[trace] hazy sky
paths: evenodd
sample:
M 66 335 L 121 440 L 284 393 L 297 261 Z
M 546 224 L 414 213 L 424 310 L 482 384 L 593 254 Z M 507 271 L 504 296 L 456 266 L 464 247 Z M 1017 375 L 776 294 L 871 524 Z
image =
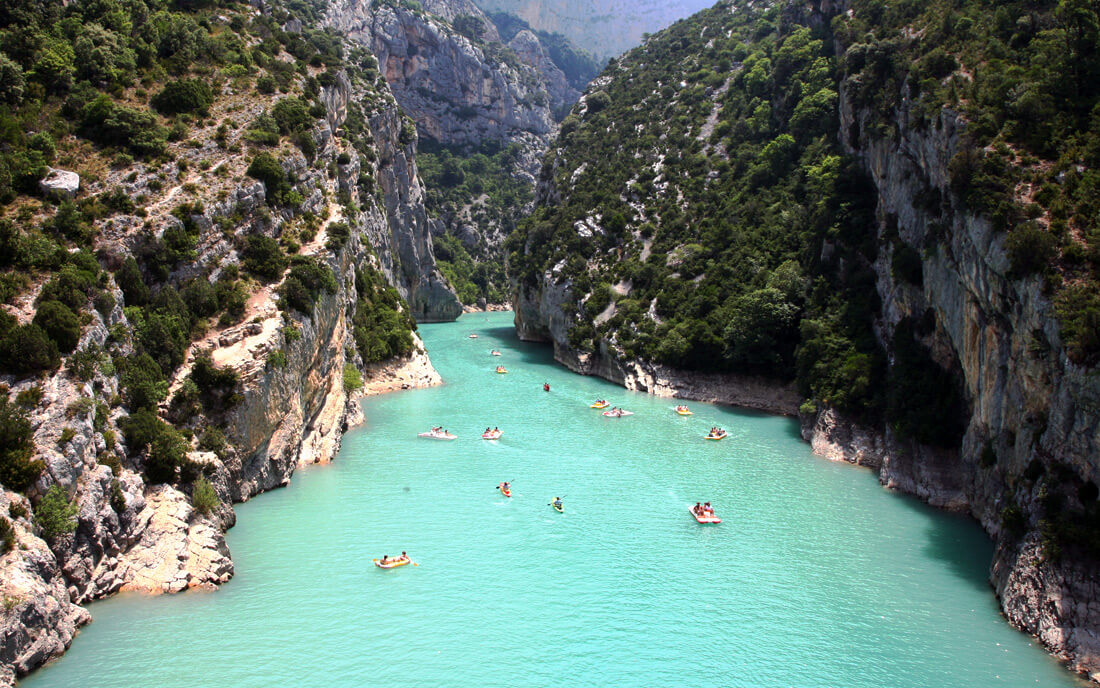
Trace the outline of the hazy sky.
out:
M 653 33 L 680 19 L 713 5 L 716 0 L 475 0 L 485 11 L 504 11 L 521 17 L 535 29 L 564 34 L 577 45 L 600 57 L 615 56 L 639 44 L 643 33 Z

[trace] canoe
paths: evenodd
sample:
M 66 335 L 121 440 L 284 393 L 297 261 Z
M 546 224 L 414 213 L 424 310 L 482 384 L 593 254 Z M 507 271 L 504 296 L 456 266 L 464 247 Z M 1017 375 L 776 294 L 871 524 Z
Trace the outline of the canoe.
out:
M 432 432 L 424 432 L 418 434 L 418 437 L 437 440 L 453 440 L 457 438 L 456 435 L 449 433 L 444 434 Z
M 682 410 L 678 410 L 676 411 L 679 415 L 684 416 L 689 416 L 694 414 L 690 410 L 684 409 Z
M 413 562 L 409 559 L 392 559 L 384 563 L 379 559 L 373 559 L 374 564 L 378 567 L 384 569 L 391 569 L 407 565 Z
M 512 497 L 512 491 L 509 489 L 498 486 L 498 488 L 503 495 L 504 496 L 510 498 Z
M 560 513 L 563 513 L 563 503 L 562 505 L 554 504 L 552 503 L 553 508 Z
M 602 415 L 609 417 L 622 417 L 627 416 L 634 415 L 634 413 L 629 411 L 621 411 L 615 412 L 609 411 L 605 411 Z
M 590 405 L 590 408 L 596 409 L 600 409 L 607 408 L 610 404 L 607 402 L 599 403 L 601 402 L 597 402 Z
M 498 431 L 490 431 L 482 434 L 481 438 L 485 440 L 496 440 L 500 438 L 503 433 L 503 431 L 496 430 Z
M 473 339 L 477 339 L 479 335 L 475 334 L 471 334 L 467 336 L 469 337 L 467 338 Z
M 501 374 L 507 374 L 508 371 L 502 367 L 499 367 L 496 369 L 496 373 Z
M 716 516 L 700 516 L 694 509 L 694 507 L 689 507 L 689 510 L 694 518 L 701 524 L 713 524 L 722 523 L 721 519 Z
M 491 352 L 491 355 L 494 356 L 499 356 L 503 355 L 499 352 L 493 351 L 495 352 Z
M 714 440 L 716 441 L 724 439 L 728 436 L 728 433 L 724 433 L 717 435 L 709 435 L 705 436 L 705 439 L 710 440 Z

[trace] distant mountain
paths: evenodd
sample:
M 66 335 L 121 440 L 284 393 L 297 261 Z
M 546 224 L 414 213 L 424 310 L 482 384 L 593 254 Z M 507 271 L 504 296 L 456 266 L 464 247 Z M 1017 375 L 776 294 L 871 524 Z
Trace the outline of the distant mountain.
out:
M 485 12 L 503 12 L 520 17 L 537 31 L 562 34 L 576 46 L 604 59 L 616 56 L 641 43 L 643 34 L 656 32 L 713 4 L 712 0 L 475 0 Z

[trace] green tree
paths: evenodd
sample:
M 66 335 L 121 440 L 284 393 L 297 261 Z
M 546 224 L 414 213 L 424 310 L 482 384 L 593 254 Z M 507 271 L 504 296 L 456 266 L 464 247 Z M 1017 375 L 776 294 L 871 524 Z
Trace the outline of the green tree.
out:
M 76 516 L 78 507 L 71 501 L 66 492 L 60 485 L 53 484 L 34 507 L 35 520 L 41 528 L 46 538 L 52 540 L 75 531 L 77 524 Z
M 44 467 L 44 462 L 34 459 L 34 446 L 32 429 L 24 411 L 3 395 L 0 399 L 0 483 L 7 488 L 19 492 L 24 492 L 34 483 Z

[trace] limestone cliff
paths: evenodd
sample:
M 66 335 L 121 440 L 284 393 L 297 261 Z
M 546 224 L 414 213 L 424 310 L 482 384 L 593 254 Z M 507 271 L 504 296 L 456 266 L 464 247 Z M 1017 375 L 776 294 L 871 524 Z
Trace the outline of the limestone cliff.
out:
M 478 147 L 489 141 L 499 144 L 519 143 L 525 152 L 525 169 L 532 174 L 537 170 L 537 158 L 556 129 L 553 113 L 566 110 L 579 94 L 566 84 L 564 75 L 544 54 L 533 34 L 514 40 L 512 48 L 502 43 L 492 22 L 472 3 L 453 0 L 434 0 L 421 10 L 398 4 L 369 2 L 365 0 L 339 0 L 329 8 L 327 23 L 372 50 L 378 60 L 380 72 L 405 112 L 414 119 L 421 134 L 445 145 Z
M 237 272 L 248 236 L 282 237 L 295 257 L 335 277 L 303 311 L 287 305 L 280 294 L 286 277 L 255 283 L 233 324 L 210 322 L 205 334 L 192 342 L 168 386 L 172 403 L 162 403 L 161 413 L 190 433 L 218 424 L 226 441 L 207 452 L 188 434 L 185 462 L 212 484 L 218 504 L 208 511 L 195 507 L 188 480 L 154 485 L 146 475 L 148 454 L 126 446 L 121 422 L 129 414 L 120 397 L 120 375 L 106 349 L 120 362 L 135 350 L 134 313 L 112 278 L 104 276 L 113 305 L 102 312 L 91 310 L 77 350 L 101 356 L 91 373 L 75 376 L 70 366 L 40 379 L 5 378 L 7 393 L 29 392 L 35 401 L 29 414 L 36 454 L 46 467 L 28 494 L 37 500 L 52 486 L 61 486 L 76 507 L 74 532 L 48 538 L 33 520 L 30 498 L 0 489 L 0 508 L 12 517 L 16 546 L 0 559 L 0 686 L 63 652 L 89 617 L 84 603 L 123 590 L 170 592 L 226 582 L 235 572 L 223 534 L 235 521 L 232 504 L 288 483 L 297 466 L 332 460 L 345 430 L 359 420 L 358 393 L 344 382 L 347 367 L 362 369 L 368 388 L 376 377 L 385 389 L 436 384 L 439 380 L 415 336 L 411 356 L 365 365 L 352 333 L 357 309 L 368 308 L 358 292 L 360 272 L 371 269 L 391 282 L 419 320 L 450 320 L 462 309 L 435 266 L 430 231 L 415 165 L 415 137 L 404 134 L 403 114 L 387 89 L 340 72 L 317 95 L 326 112 L 309 130 L 305 150 L 282 142 L 276 151 L 291 187 L 293 203 L 272 203 L 265 184 L 245 177 L 248 160 L 229 152 L 245 143 L 245 128 L 197 128 L 188 144 L 176 144 L 166 170 L 142 164 L 116 169 L 86 185 L 91 193 L 117 188 L 141 203 L 141 215 L 119 215 L 101 224 L 97 247 L 106 262 L 117 264 L 141 246 L 143 225 L 161 232 L 185 223 L 197 233 L 193 260 L 177 267 L 167 284 Z M 175 408 L 200 355 L 233 377 L 236 395 L 220 417 L 181 416 Z M 256 118 L 272 105 L 271 99 L 226 86 L 213 108 L 211 123 L 231 111 L 237 117 Z M 167 170 L 181 183 L 163 189 Z M 298 233 L 305 223 L 314 223 L 314 233 Z M 31 314 L 12 308 L 19 318 Z
M 914 494 L 936 506 L 968 512 L 984 526 L 997 546 L 989 577 L 1010 623 L 1034 635 L 1073 668 L 1100 680 L 1100 612 L 1096 588 L 1100 565 L 1083 545 L 1060 544 L 1056 523 L 1091 508 L 1100 474 L 1100 377 L 1068 356 L 1048 290 L 1040 277 L 1020 277 L 1011 270 L 1005 235 L 953 191 L 950 164 L 963 145 L 968 119 L 950 108 L 919 112 L 908 82 L 899 78 L 900 99 L 887 116 L 853 97 L 859 78 L 846 74 L 822 98 L 831 105 L 822 116 L 833 123 L 826 143 L 856 162 L 870 182 L 871 232 L 864 248 L 875 305 L 873 335 L 890 363 L 900 347 L 894 338 L 898 323 L 921 321 L 916 338 L 939 367 L 958 377 L 965 400 L 962 440 L 952 446 L 930 447 L 902 437 L 882 420 L 858 422 L 823 405 L 802 407 L 803 434 L 817 454 L 874 468 L 886 486 Z M 549 212 L 537 216 L 517 255 L 529 268 L 514 284 L 515 325 L 522 340 L 551 342 L 556 360 L 581 373 L 598 375 L 631 388 L 794 413 L 798 398 L 781 397 L 784 385 L 761 383 L 751 393 L 744 380 L 675 370 L 624 353 L 622 328 L 610 338 L 598 336 L 623 303 L 646 314 L 657 332 L 662 320 L 657 298 L 639 304 L 631 282 L 613 268 L 600 272 L 599 254 L 568 249 L 602 241 L 624 261 L 638 257 L 652 283 L 656 267 L 678 271 L 689 258 L 685 243 L 652 261 L 663 226 L 647 235 L 629 222 L 613 242 L 605 206 L 578 209 L 567 226 Z M 641 160 L 615 192 L 628 219 L 660 224 L 635 188 L 671 194 L 681 208 L 706 197 L 677 196 L 665 149 L 656 157 L 637 152 L 623 143 L 624 155 Z M 569 201 L 591 167 L 580 166 L 564 134 L 548 155 L 540 189 L 540 205 L 551 209 Z M 697 92 L 720 103 L 684 117 L 697 117 L 686 144 L 718 151 L 729 142 L 711 134 L 723 124 L 720 109 L 723 88 L 752 88 L 738 61 Z M 639 49 L 593 85 L 574 111 L 579 129 L 589 122 L 613 132 L 615 118 L 586 117 L 587 101 L 616 83 L 634 81 L 660 57 Z M 820 30 L 845 3 L 784 3 L 786 21 Z M 848 215 L 819 247 L 812 263 L 829 264 L 851 219 Z M 701 52 L 728 8 L 721 5 L 694 25 Z M 919 279 L 906 278 L 896 254 L 905 251 L 917 257 Z M 731 157 L 710 168 L 708 183 L 738 166 Z M 611 298 L 590 309 L 598 280 L 604 280 Z M 637 127 L 654 147 L 665 139 Z M 531 272 L 529 259 L 536 254 L 545 259 Z M 850 254 L 842 260 L 848 267 L 864 258 Z M 716 268 L 711 260 L 699 274 L 697 281 Z M 733 122 L 734 128 L 754 126 L 746 119 Z M 736 216 L 743 208 L 726 206 L 722 210 Z M 672 107 L 664 97 L 656 107 Z M 670 98 L 678 90 L 664 86 Z

